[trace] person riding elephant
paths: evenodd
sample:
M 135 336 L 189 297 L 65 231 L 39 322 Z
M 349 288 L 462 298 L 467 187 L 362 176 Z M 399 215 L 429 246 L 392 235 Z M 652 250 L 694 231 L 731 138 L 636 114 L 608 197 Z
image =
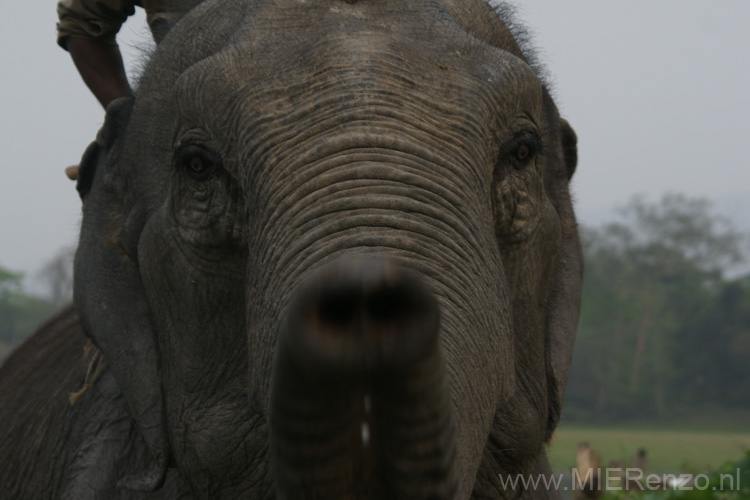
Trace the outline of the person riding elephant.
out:
M 133 96 L 133 91 L 128 81 L 121 53 L 116 40 L 116 35 L 128 17 L 134 14 L 136 5 L 142 7 L 146 10 L 148 24 L 154 39 L 158 42 L 166 31 L 169 16 L 165 0 L 60 0 L 57 5 L 58 20 L 57 27 L 57 42 L 59 46 L 68 51 L 81 77 L 94 96 L 105 109 L 113 101 L 119 98 Z M 78 165 L 66 168 L 66 175 L 74 181 L 78 176 Z
M 128 17 L 134 14 L 136 6 L 142 6 L 146 11 L 148 24 L 156 42 L 161 38 L 169 15 L 164 0 L 60 0 L 57 5 L 58 20 L 57 27 L 57 44 L 70 53 L 72 59 L 83 80 L 104 108 L 113 100 L 122 97 L 131 96 L 133 92 L 127 79 L 121 54 L 116 39 L 116 35 Z

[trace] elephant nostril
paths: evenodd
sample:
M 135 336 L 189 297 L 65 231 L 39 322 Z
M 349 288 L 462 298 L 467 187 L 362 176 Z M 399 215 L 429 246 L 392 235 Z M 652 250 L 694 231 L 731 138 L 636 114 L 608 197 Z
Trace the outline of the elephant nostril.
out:
M 338 329 L 352 325 L 354 323 L 358 308 L 359 299 L 356 293 L 348 290 L 341 290 L 339 291 L 325 294 L 321 299 L 314 313 L 318 322 L 324 325 Z
M 415 302 L 408 292 L 402 288 L 396 288 L 384 287 L 376 290 L 367 297 L 366 310 L 369 318 L 378 323 L 396 323 L 404 320 L 417 309 Z
M 439 328 L 439 307 L 437 299 L 419 276 L 388 261 L 374 258 L 352 258 L 331 263 L 315 272 L 293 295 L 280 325 L 278 356 L 289 356 L 310 376 L 328 380 L 331 376 L 337 381 L 342 374 L 370 377 L 377 373 L 395 373 L 413 366 L 436 352 Z
M 340 331 L 355 328 L 360 325 L 370 322 L 381 327 L 392 326 L 407 322 L 422 313 L 424 308 L 413 291 L 402 285 L 382 285 L 367 293 L 359 289 L 345 287 L 337 290 L 324 293 L 313 309 L 311 318 L 314 323 L 321 327 L 321 331 Z

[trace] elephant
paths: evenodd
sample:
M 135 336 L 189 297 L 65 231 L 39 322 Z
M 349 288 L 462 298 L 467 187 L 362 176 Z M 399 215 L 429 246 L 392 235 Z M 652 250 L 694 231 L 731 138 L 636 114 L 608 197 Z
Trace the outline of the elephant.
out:
M 133 97 L 112 102 L 96 139 L 82 157 L 77 187 L 84 205 L 75 264 L 74 305 L 46 324 L 4 363 L 0 379 L 0 488 L 4 498 L 417 499 L 556 498 L 558 492 L 505 479 L 551 473 L 545 450 L 559 420 L 580 305 L 582 257 L 569 186 L 577 164 L 577 135 L 559 114 L 542 70 L 508 5 L 480 0 L 209 0 L 193 5 L 187 0 L 148 60 Z

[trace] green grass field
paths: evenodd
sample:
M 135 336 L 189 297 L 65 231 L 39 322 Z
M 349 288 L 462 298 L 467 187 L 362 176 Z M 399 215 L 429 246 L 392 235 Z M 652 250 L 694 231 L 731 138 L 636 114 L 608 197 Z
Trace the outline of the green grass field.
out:
M 627 465 L 640 447 L 647 450 L 647 473 L 703 472 L 717 467 L 728 460 L 735 460 L 750 449 L 750 432 L 681 430 L 665 428 L 654 429 L 560 426 L 554 436 L 548 452 L 553 470 L 569 470 L 575 466 L 575 451 L 579 442 L 588 441 L 602 456 L 602 467 L 606 467 L 610 460 L 623 460 Z

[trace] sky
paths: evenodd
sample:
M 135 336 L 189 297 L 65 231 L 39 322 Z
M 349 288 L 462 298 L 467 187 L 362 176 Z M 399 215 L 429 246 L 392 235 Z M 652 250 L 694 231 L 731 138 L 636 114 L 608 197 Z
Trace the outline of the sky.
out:
M 580 220 L 593 225 L 612 216 L 614 207 L 624 204 L 635 194 L 644 194 L 654 201 L 668 191 L 711 199 L 740 225 L 750 229 L 750 174 L 747 149 L 750 136 L 750 67 L 746 53 L 750 45 L 750 3 L 746 0 L 631 0 L 627 2 L 529 0 L 520 3 L 521 19 L 530 27 L 553 82 L 557 105 L 576 130 L 579 140 L 579 164 L 572 187 Z M 0 267 L 33 274 L 63 247 L 75 244 L 80 221 L 80 202 L 72 182 L 63 176 L 64 167 L 75 164 L 103 121 L 103 112 L 80 80 L 67 53 L 55 45 L 55 0 L 12 3 L 0 19 L 0 85 L 0 150 L 5 154 L 0 177 Z M 149 38 L 141 12 L 126 22 L 119 38 L 128 68 Z

